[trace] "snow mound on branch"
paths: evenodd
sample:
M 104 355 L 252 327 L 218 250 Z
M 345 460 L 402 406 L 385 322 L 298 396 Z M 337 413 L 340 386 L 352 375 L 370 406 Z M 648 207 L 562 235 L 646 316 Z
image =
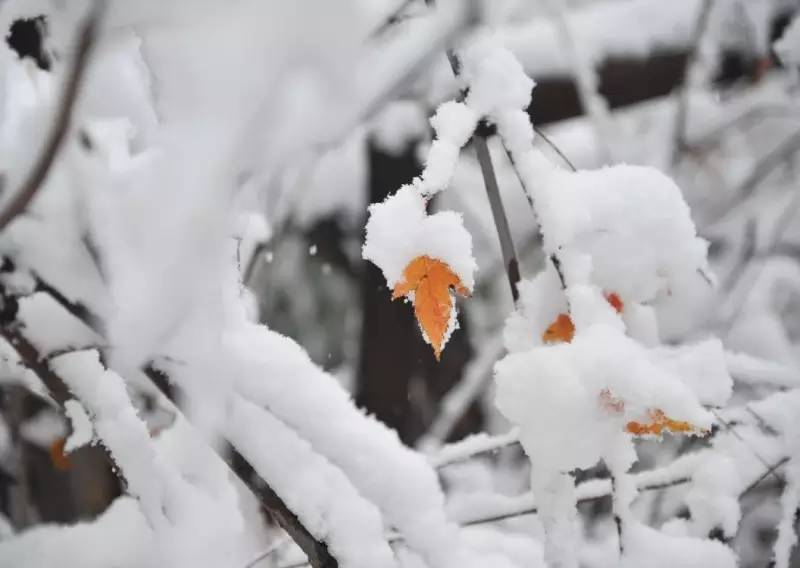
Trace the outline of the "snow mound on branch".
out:
M 494 38 L 486 37 L 477 40 L 464 50 L 462 61 L 462 76 L 469 87 L 469 93 L 467 97 L 467 104 L 482 116 L 494 115 L 508 109 L 525 109 L 530 103 L 531 95 L 535 82 L 527 76 L 518 60 L 510 51 L 500 48 Z
M 457 526 L 446 517 L 444 496 L 436 474 L 424 456 L 404 446 L 395 432 L 357 408 L 348 394 L 335 379 L 313 364 L 304 350 L 293 341 L 261 326 L 246 324 L 239 330 L 227 334 L 226 343 L 231 355 L 231 369 L 238 393 L 253 404 L 265 407 L 280 421 L 310 443 L 314 450 L 346 475 L 359 494 L 376 505 L 387 523 L 402 535 L 407 546 L 422 557 L 431 568 L 459 568 L 490 565 L 500 568 L 510 566 L 506 559 L 496 555 L 481 555 L 464 544 Z
M 646 167 L 622 165 L 572 173 L 552 169 L 544 182 L 548 187 L 537 196 L 537 206 L 544 231 L 545 245 L 549 252 L 562 251 L 564 257 L 587 255 L 591 257 L 591 281 L 602 289 L 616 292 L 627 302 L 645 302 L 655 299 L 658 294 L 674 294 L 704 283 L 700 270 L 705 271 L 707 243 L 698 237 L 688 207 L 677 185 L 660 171 Z
M 416 257 L 426 255 L 445 262 L 460 279 L 463 285 L 469 290 L 473 289 L 476 264 L 472 252 L 472 238 L 463 225 L 462 217 L 459 213 L 448 211 L 441 212 L 428 216 L 426 212 L 426 200 L 414 186 L 406 185 L 381 203 L 373 204 L 369 209 L 370 216 L 366 228 L 367 236 L 362 252 L 364 258 L 374 263 L 382 270 L 390 289 L 403 280 L 403 272 L 408 264 Z
M 309 443 L 268 412 L 237 396 L 233 403 L 226 432 L 237 448 L 286 503 L 290 510 L 300 518 L 304 526 L 318 539 L 326 543 L 334 557 L 348 567 L 392 568 L 397 566 L 391 550 L 384 537 L 381 515 L 377 508 L 362 497 L 342 472 L 313 450 Z M 270 440 L 268 451 L 262 440 L 261 435 Z M 259 432 L 261 436 L 253 436 L 253 432 Z
M 698 429 L 709 429 L 713 418 L 699 403 L 694 394 L 672 370 L 661 365 L 659 359 L 614 327 L 602 324 L 596 324 L 577 334 L 571 343 L 563 343 L 510 354 L 495 365 L 497 389 L 496 405 L 509 420 L 520 428 L 520 439 L 527 452 L 535 458 L 536 463 L 547 463 L 552 470 L 566 471 L 590 467 L 612 451 L 627 422 L 632 420 L 648 422 L 648 411 L 660 408 L 670 419 L 688 422 Z M 604 393 L 611 393 L 605 397 L 610 404 L 604 404 Z

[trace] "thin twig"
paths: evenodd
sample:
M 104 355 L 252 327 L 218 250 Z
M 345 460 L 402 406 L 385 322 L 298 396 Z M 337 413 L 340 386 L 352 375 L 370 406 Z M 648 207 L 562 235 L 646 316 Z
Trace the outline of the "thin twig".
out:
M 553 140 L 541 129 L 532 124 L 532 126 L 536 135 L 543 139 L 548 146 L 560 157 L 565 164 L 572 172 L 576 172 L 577 170 L 573 163 Z
M 744 274 L 750 261 L 754 258 L 757 252 L 757 223 L 755 218 L 751 218 L 745 223 L 742 248 L 735 265 L 729 272 L 719 290 L 725 295 L 730 292 L 735 286 Z
M 800 132 L 798 132 L 782 142 L 779 146 L 769 153 L 755 165 L 751 172 L 739 186 L 734 193 L 739 199 L 744 200 L 751 196 L 757 187 L 778 167 L 800 150 Z
M 508 220 L 503 205 L 486 138 L 480 135 L 475 135 L 473 141 L 494 220 L 497 231 L 507 276 L 514 303 L 519 299 L 518 284 L 520 279 L 519 264 L 510 231 Z
M 73 59 L 57 113 L 46 143 L 27 177 L 19 189 L 15 191 L 0 214 L 0 230 L 4 229 L 9 223 L 24 211 L 43 185 L 63 144 L 69 129 L 73 112 L 85 74 L 92 49 L 96 41 L 100 24 L 106 5 L 106 0 L 95 0 L 87 17 L 81 25 L 76 53 Z
M 498 522 L 527 515 L 536 514 L 539 509 L 535 506 L 523 506 L 515 510 L 461 521 L 460 526 L 464 527 Z M 662 490 L 687 484 L 691 482 L 692 478 L 687 476 L 683 476 L 669 480 L 647 484 L 637 485 L 637 491 L 644 492 Z M 744 489 L 739 495 L 739 500 L 752 491 L 768 477 L 789 461 L 789 457 L 784 457 L 770 466 Z M 595 494 L 587 495 L 578 499 L 576 503 L 581 504 L 593 502 L 611 497 L 610 487 L 606 490 Z M 309 564 L 301 562 L 282 566 L 281 568 L 300 568 Z M 398 534 L 393 534 L 387 538 L 392 542 L 402 540 L 402 536 Z M 589 486 L 593 482 L 584 482 L 576 488 L 578 492 Z M 643 474 L 633 474 L 634 478 Z
M 506 273 L 511 291 L 512 298 L 515 304 L 519 297 L 518 286 L 520 278 L 519 265 L 507 217 L 504 209 L 497 179 L 488 146 L 486 137 L 476 131 L 473 137 L 473 141 L 485 186 L 499 240 Z M 454 51 L 448 49 L 447 56 L 453 73 L 457 78 L 460 73 L 460 63 Z
M 681 153 L 686 146 L 686 137 L 688 118 L 688 110 L 691 87 L 690 82 L 692 70 L 698 59 L 700 54 L 702 38 L 708 28 L 714 0 L 703 0 L 694 31 L 689 53 L 683 71 L 683 79 L 675 117 L 672 152 L 672 162 L 673 166 L 678 163 Z
M 531 514 L 536 514 L 538 511 L 538 507 L 532 506 L 499 514 L 471 519 L 461 523 L 461 526 L 470 526 L 482 524 L 487 524 Z M 692 478 L 686 477 L 682 477 L 676 479 L 664 482 L 650 484 L 637 487 L 638 491 L 643 492 L 664 489 L 686 484 L 690 482 Z M 582 504 L 592 502 L 611 497 L 611 489 L 601 494 L 582 497 L 577 500 L 577 504 Z M 580 490 L 581 485 L 576 489 Z
M 791 202 L 784 208 L 775 224 L 775 226 L 769 247 L 764 251 L 756 256 L 762 258 L 762 262 L 756 267 L 754 276 L 747 282 L 744 290 L 738 294 L 741 299 L 730 314 L 722 318 L 722 321 L 728 329 L 738 318 L 744 309 L 746 301 L 761 277 L 761 275 L 766 265 L 766 260 L 775 253 L 786 231 L 791 225 L 792 220 L 797 214 L 800 209 L 800 192 L 797 192 Z
M 461 380 L 448 391 L 440 402 L 438 415 L 419 442 L 418 447 L 429 449 L 439 447 L 447 440 L 462 417 L 485 389 L 492 377 L 492 368 L 505 352 L 502 338 L 498 336 L 483 344 L 477 354 L 469 363 Z
M 771 467 L 767 460 L 761 456 L 762 455 L 746 441 L 735 429 L 734 425 L 724 420 L 715 409 L 711 408 L 709 410 L 724 427 L 751 452 L 751 453 L 769 471 Z M 779 482 L 780 480 L 776 474 L 772 473 Z
M 693 141 L 685 143 L 685 150 L 696 152 L 708 152 L 720 144 L 724 139 L 729 130 L 739 127 L 746 128 L 751 122 L 757 123 L 768 118 L 796 118 L 800 119 L 800 115 L 797 111 L 790 107 L 774 105 L 775 106 L 761 106 L 749 109 L 701 135 Z M 681 158 L 686 154 L 681 153 Z
M 369 38 L 373 40 L 379 38 L 391 28 L 400 23 L 407 20 L 409 16 L 406 13 L 410 7 L 419 0 L 402 0 L 398 6 L 393 10 L 392 10 L 378 27 L 370 33 Z
M 289 541 L 285 538 L 281 538 L 272 543 L 268 548 L 253 559 L 243 568 L 255 568 L 255 566 L 279 550 L 283 546 Z
M 787 456 L 776 462 L 771 466 L 761 475 L 755 480 L 749 484 L 739 496 L 740 499 L 749 493 L 753 490 L 768 477 L 771 475 L 775 475 L 777 470 L 788 462 L 790 458 Z
M 586 56 L 580 44 L 575 40 L 571 24 L 568 17 L 565 13 L 566 6 L 564 0 L 550 0 L 545 3 L 553 24 L 557 31 L 562 48 L 570 62 L 580 105 L 588 120 L 595 137 L 596 146 L 599 151 L 601 162 L 609 163 L 613 161 L 609 127 L 611 120 L 607 101 L 600 96 L 597 74 L 593 63 Z
M 617 481 L 616 476 L 612 473 L 610 477 L 612 504 L 613 514 L 618 540 L 618 546 L 620 561 L 623 557 L 624 553 L 624 545 L 623 538 L 624 534 L 623 525 L 623 520 L 619 510 L 617 508 Z
M 490 436 L 484 433 L 475 434 L 457 442 L 442 447 L 435 456 L 429 457 L 429 462 L 437 469 L 443 468 L 452 464 L 462 462 L 483 454 L 495 452 L 499 450 L 519 443 L 519 431 L 515 427 L 505 434 Z

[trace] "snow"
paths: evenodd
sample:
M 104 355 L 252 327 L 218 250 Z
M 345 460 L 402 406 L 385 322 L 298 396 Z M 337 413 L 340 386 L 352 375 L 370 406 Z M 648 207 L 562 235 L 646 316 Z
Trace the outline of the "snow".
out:
M 416 257 L 425 255 L 445 262 L 460 279 L 465 288 L 471 290 L 474 285 L 475 262 L 472 253 L 472 243 L 470 235 L 463 226 L 461 215 L 455 212 L 445 211 L 430 215 L 426 215 L 426 200 L 414 186 L 404 186 L 381 203 L 371 205 L 369 209 L 370 214 L 366 229 L 367 235 L 362 254 L 364 258 L 373 262 L 382 270 L 390 289 L 402 281 L 405 268 Z
M 800 63 L 800 19 L 794 17 L 781 36 L 773 45 L 774 50 L 778 55 L 785 65 L 796 66 Z
M 591 255 L 591 281 L 603 289 L 616 292 L 625 302 L 645 302 L 655 300 L 659 294 L 677 295 L 703 283 L 698 269 L 706 270 L 706 243 L 697 237 L 687 206 L 674 182 L 656 170 L 637 166 L 614 166 L 598 170 L 571 172 L 553 171 L 544 182 L 536 203 L 543 227 L 546 248 L 550 251 L 562 250 L 566 253 Z
M 467 105 L 480 116 L 494 116 L 507 109 L 526 109 L 531 99 L 531 92 L 536 83 L 524 73 L 518 60 L 509 51 L 497 48 L 497 38 L 478 38 L 468 45 L 463 51 L 461 75 L 468 86 Z
M 472 238 L 463 225 L 463 219 L 459 213 L 444 211 L 428 215 L 426 210 L 429 198 L 449 185 L 455 170 L 461 147 L 467 143 L 477 125 L 479 115 L 470 106 L 452 100 L 440 105 L 430 122 L 438 135 L 429 148 L 424 170 L 420 177 L 388 197 L 381 203 L 370 205 L 365 239 L 362 254 L 363 258 L 376 264 L 382 270 L 390 289 L 402 280 L 404 269 L 414 258 L 425 255 L 444 262 L 453 270 L 467 290 L 473 289 L 476 266 L 472 253 Z
M 656 568 L 671 568 L 677 566 L 689 568 L 733 568 L 737 566 L 737 560 L 733 551 L 722 543 L 710 540 L 669 535 L 641 524 L 634 524 L 625 528 L 631 533 L 626 540 L 626 546 L 620 566 L 626 568 L 645 566 Z
M 345 473 L 359 494 L 376 505 L 387 523 L 399 532 L 408 546 L 419 554 L 433 567 L 476 566 L 487 560 L 505 567 L 508 560 L 478 556 L 459 543 L 457 527 L 444 516 L 444 497 L 435 472 L 422 455 L 402 445 L 395 432 L 359 411 L 335 379 L 314 366 L 300 347 L 287 338 L 258 326 L 247 324 L 227 336 L 226 343 L 231 350 L 236 389 L 250 402 L 263 405 L 278 419 L 311 443 L 316 451 Z M 274 358 L 273 353 L 281 353 L 281 358 Z
M 586 468 L 595 464 L 610 447 L 618 433 L 622 433 L 626 420 L 646 420 L 646 409 L 660 408 L 673 419 L 690 422 L 699 430 L 710 428 L 713 418 L 700 404 L 681 379 L 670 369 L 661 367 L 639 346 L 616 329 L 603 325 L 595 325 L 576 335 L 572 342 L 542 347 L 509 355 L 494 366 L 498 390 L 496 402 L 502 413 L 520 427 L 520 439 L 531 456 L 552 465 L 553 470 L 568 471 L 578 467 Z M 601 393 L 605 388 L 625 404 L 621 411 L 609 413 L 600 402 Z
M 49 294 L 41 292 L 24 297 L 19 300 L 19 319 L 26 325 L 26 338 L 37 348 L 38 352 L 44 356 L 70 348 L 78 349 L 102 345 L 103 341 L 99 336 L 79 320 L 64 310 Z
M 52 443 L 66 434 L 66 428 L 63 420 L 58 414 L 46 408 L 21 424 L 20 429 L 20 434 L 23 439 L 44 449 L 49 448 Z
M 93 438 L 93 430 L 91 420 L 81 404 L 77 401 L 73 399 L 64 402 L 64 411 L 71 424 L 72 430 L 64 445 L 64 452 L 69 453 L 77 449 L 90 443 Z
M 388 104 L 369 124 L 369 130 L 371 138 L 379 149 L 393 155 L 398 155 L 407 150 L 409 145 L 420 140 L 426 136 L 428 129 L 428 120 L 424 110 L 416 101 L 406 100 L 400 100 Z
M 458 442 L 444 446 L 438 452 L 431 460 L 433 466 L 439 468 L 455 462 L 462 461 L 478 454 L 491 452 L 510 445 L 519 441 L 519 435 L 516 429 L 513 429 L 506 434 L 491 436 L 485 433 L 480 433 L 469 436 Z
M 156 530 L 164 528 L 169 522 L 166 506 L 167 496 L 163 470 L 165 466 L 151 445 L 148 431 L 144 423 L 137 415 L 129 399 L 122 379 L 111 372 L 103 370 L 97 352 L 85 351 L 58 356 L 53 362 L 54 370 L 62 376 L 69 387 L 95 417 L 94 426 L 98 436 L 109 450 L 114 460 L 124 473 L 129 492 L 137 497 L 148 520 Z
M 148 526 L 136 500 L 131 497 L 120 497 L 96 520 L 71 526 L 51 525 L 41 525 L 26 531 L 11 539 L 0 539 L 0 557 L 4 565 L 19 568 L 38 568 L 43 566 L 70 565 L 85 568 L 106 568 L 111 565 L 121 568 L 148 568 L 157 566 L 154 556 L 152 529 Z
M 310 445 L 269 413 L 242 399 L 234 402 L 227 431 L 231 440 L 270 485 L 299 517 L 304 526 L 318 539 L 327 543 L 333 555 L 345 565 L 356 568 L 369 566 L 388 567 L 396 566 L 391 550 L 383 537 L 383 525 L 379 509 L 363 499 L 342 472 L 314 451 Z M 251 435 L 255 430 L 270 438 L 270 452 L 264 452 L 260 440 Z
M 167 565 L 182 566 L 235 566 L 245 560 L 246 551 L 241 545 L 243 521 L 232 486 L 211 493 L 196 477 L 186 475 L 171 457 L 152 442 L 147 428 L 132 405 L 123 380 L 115 372 L 102 368 L 97 351 L 81 351 L 58 356 L 52 360 L 53 367 L 93 417 L 94 430 L 124 476 L 128 493 L 135 497 L 148 524 L 155 533 L 158 558 Z M 183 545 L 190 536 L 195 540 L 192 548 Z

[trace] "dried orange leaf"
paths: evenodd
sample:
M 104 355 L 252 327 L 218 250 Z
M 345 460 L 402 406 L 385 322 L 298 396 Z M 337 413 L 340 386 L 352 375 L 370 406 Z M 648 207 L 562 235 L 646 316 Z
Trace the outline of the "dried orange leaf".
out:
M 569 315 L 561 312 L 557 317 L 555 321 L 545 330 L 542 336 L 542 340 L 546 343 L 550 343 L 569 342 L 573 339 L 575 330 L 574 325 Z
M 68 470 L 71 466 L 69 458 L 64 450 L 66 439 L 61 436 L 51 443 L 49 447 L 49 456 L 53 465 L 57 470 L 64 471 Z
M 403 272 L 403 280 L 394 287 L 392 300 L 413 294 L 414 311 L 416 318 L 432 346 L 436 360 L 440 357 L 450 321 L 453 305 L 452 289 L 462 296 L 468 296 L 469 292 L 463 285 L 460 279 L 447 264 L 439 260 L 424 255 L 416 258 L 409 263 Z
M 618 294 L 613 292 L 609 293 L 605 293 L 605 297 L 609 304 L 615 309 L 617 313 L 622 313 L 624 309 L 624 304 Z
M 640 436 L 645 435 L 653 435 L 660 436 L 665 430 L 674 433 L 690 433 L 698 431 L 691 423 L 683 421 L 677 421 L 667 417 L 661 409 L 655 409 L 649 411 L 650 422 L 643 423 L 636 421 L 630 421 L 626 426 L 626 431 L 634 435 Z

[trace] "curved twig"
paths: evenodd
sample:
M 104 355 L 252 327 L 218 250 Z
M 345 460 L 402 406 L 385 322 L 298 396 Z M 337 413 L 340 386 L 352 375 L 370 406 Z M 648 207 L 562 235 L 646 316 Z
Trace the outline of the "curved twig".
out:
M 572 162 L 554 141 L 546 135 L 544 131 L 532 124 L 533 129 L 537 136 L 541 137 L 545 142 L 562 160 L 572 172 L 576 172 L 577 169 Z
M 95 0 L 89 13 L 81 26 L 76 53 L 72 63 L 58 110 L 46 144 L 21 187 L 13 195 L 0 214 L 0 230 L 4 229 L 10 222 L 23 212 L 43 185 L 62 146 L 68 132 L 74 107 L 83 81 L 92 49 L 95 45 L 99 27 L 106 5 L 106 0 Z

